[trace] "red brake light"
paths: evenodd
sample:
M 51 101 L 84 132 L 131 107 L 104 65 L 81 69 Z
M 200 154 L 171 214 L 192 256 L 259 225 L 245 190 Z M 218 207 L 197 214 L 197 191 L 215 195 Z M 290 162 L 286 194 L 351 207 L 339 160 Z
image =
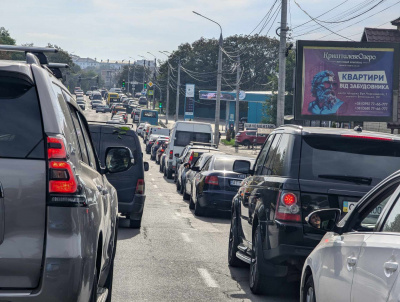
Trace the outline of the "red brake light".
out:
M 387 141 L 393 141 L 393 139 L 391 138 L 379 137 L 375 136 L 361 135 L 343 134 L 340 136 L 353 138 L 368 139 L 374 140 Z
M 138 179 L 136 187 L 136 190 L 135 194 L 144 194 L 145 188 L 145 184 L 144 179 Z
M 161 149 L 161 152 L 164 152 L 164 149 Z
M 47 145 L 48 155 L 48 159 L 56 159 L 54 158 L 61 159 L 65 159 L 67 156 L 64 141 L 62 138 L 58 137 L 47 137 Z
M 77 182 L 74 174 L 72 170 L 71 166 L 68 162 L 60 161 L 49 161 L 50 170 L 49 193 L 75 193 L 77 190 Z
M 216 176 L 206 176 L 205 181 L 206 184 L 213 185 L 217 185 L 219 184 L 218 179 L 218 177 Z
M 189 159 L 188 163 L 190 164 L 192 162 L 193 158 L 193 153 L 192 153 Z
M 297 205 L 298 200 L 297 195 L 293 193 L 289 192 L 286 192 L 279 195 L 277 203 L 275 215 L 275 219 L 280 220 L 299 222 L 301 221 L 301 217 L 300 208 L 298 204 Z

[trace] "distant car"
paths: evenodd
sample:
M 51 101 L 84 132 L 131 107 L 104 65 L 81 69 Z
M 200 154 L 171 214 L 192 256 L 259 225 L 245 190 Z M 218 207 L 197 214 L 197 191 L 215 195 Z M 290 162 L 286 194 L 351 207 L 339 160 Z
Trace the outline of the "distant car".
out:
M 160 172 L 164 174 L 165 177 L 167 172 L 166 169 L 167 169 L 166 166 L 167 156 L 168 156 L 166 152 L 168 147 L 168 144 L 166 144 L 166 146 L 163 153 L 162 153 L 159 161 L 160 163 Z
M 249 131 L 245 130 L 247 131 L 241 131 L 237 133 L 235 139 L 238 144 L 241 145 L 247 146 L 252 145 L 262 145 L 266 140 L 268 135 L 256 133 L 258 132 L 256 131 Z
M 157 151 L 163 144 L 164 143 L 169 140 L 169 137 L 160 135 L 162 136 L 159 136 L 152 146 L 150 152 L 150 158 L 151 160 L 155 160 L 156 159 L 156 155 Z
M 111 108 L 107 105 L 98 105 L 96 108 L 96 113 L 100 112 L 104 113 L 109 112 L 111 112 Z
M 92 106 L 92 109 L 96 109 L 97 106 L 103 105 L 104 104 L 100 101 L 95 100 L 97 101 L 93 101 L 91 102 Z
M 122 119 L 124 118 L 120 118 L 120 117 L 118 118 L 114 118 L 110 120 L 109 120 L 105 123 L 110 124 L 125 124 L 124 120 Z
M 145 150 L 147 154 L 150 154 L 151 149 L 153 145 L 160 135 L 153 135 L 155 134 L 151 135 L 146 143 L 146 147 Z
M 87 104 L 83 101 L 77 101 L 77 103 L 82 110 L 85 110 L 85 105 Z
M 160 165 L 161 158 L 165 151 L 168 145 L 168 141 L 164 141 L 160 147 L 158 149 L 156 153 L 156 159 L 155 157 L 156 164 L 159 164 Z
M 137 132 L 139 136 L 142 136 L 142 131 L 144 127 L 146 124 L 147 123 L 141 123 L 137 126 L 136 131 Z
M 233 172 L 233 165 L 236 160 L 240 160 L 249 161 L 253 167 L 255 160 L 247 157 L 243 157 L 221 154 L 215 154 L 209 159 L 203 167 L 196 175 L 196 176 L 192 181 L 192 190 L 189 205 L 189 209 L 194 209 L 195 215 L 205 215 L 209 210 L 231 212 L 232 200 L 240 187 L 242 180 L 246 178 L 248 174 Z
M 87 91 L 86 94 L 86 96 L 90 96 L 89 97 L 92 95 L 92 91 Z
M 147 98 L 143 96 L 139 98 L 139 105 L 147 105 Z
M 84 97 L 79 95 L 79 96 L 76 97 L 76 100 L 79 101 L 83 101 L 84 103 Z
M 122 106 L 118 105 L 120 106 L 116 106 L 112 108 L 112 114 L 114 115 L 118 112 L 122 112 L 126 113 L 126 109 Z
M 102 100 L 102 96 L 100 92 L 98 91 L 94 91 L 91 96 L 90 99 L 93 100 Z

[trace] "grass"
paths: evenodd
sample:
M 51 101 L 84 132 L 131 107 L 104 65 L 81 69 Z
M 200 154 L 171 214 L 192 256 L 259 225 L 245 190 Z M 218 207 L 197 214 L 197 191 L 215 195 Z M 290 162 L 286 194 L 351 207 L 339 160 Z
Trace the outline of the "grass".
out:
M 221 142 L 225 145 L 230 146 L 234 146 L 235 142 L 235 140 L 233 139 L 230 141 L 228 141 L 224 139 L 222 139 Z

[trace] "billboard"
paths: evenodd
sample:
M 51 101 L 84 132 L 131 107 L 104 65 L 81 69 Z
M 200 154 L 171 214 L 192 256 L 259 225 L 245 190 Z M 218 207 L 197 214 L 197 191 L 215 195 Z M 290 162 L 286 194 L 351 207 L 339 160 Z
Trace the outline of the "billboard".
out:
M 392 43 L 347 42 L 315 41 L 297 41 L 296 88 L 295 114 L 297 119 L 343 121 L 393 121 L 393 118 L 397 118 L 397 112 L 399 81 L 399 45 Z
M 186 84 L 185 102 L 184 119 L 185 120 L 193 120 L 194 116 L 194 103 L 195 85 L 193 84 Z
M 199 99 L 202 100 L 216 100 L 217 92 L 215 91 L 205 91 L 201 90 L 200 92 L 199 90 Z M 236 92 L 226 92 L 222 91 L 220 96 L 220 100 L 223 101 L 235 101 L 236 99 Z M 239 100 L 243 100 L 246 98 L 246 94 L 244 91 L 240 91 L 239 94 Z

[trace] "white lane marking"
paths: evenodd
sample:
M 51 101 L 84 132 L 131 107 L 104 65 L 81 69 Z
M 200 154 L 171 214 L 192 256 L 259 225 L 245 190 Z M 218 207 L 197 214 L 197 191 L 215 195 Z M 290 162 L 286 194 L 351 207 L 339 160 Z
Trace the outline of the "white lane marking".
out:
M 182 237 L 184 241 L 189 243 L 193 241 L 192 240 L 187 233 L 181 233 Z
M 150 179 L 153 181 L 155 181 L 155 179 L 153 178 Z
M 220 287 L 219 286 L 216 281 L 215 281 L 207 270 L 208 269 L 201 268 L 197 268 L 197 269 L 199 273 L 203 279 L 203 280 L 208 287 L 216 288 Z
M 157 189 L 159 187 L 157 185 L 153 185 L 153 187 Z

